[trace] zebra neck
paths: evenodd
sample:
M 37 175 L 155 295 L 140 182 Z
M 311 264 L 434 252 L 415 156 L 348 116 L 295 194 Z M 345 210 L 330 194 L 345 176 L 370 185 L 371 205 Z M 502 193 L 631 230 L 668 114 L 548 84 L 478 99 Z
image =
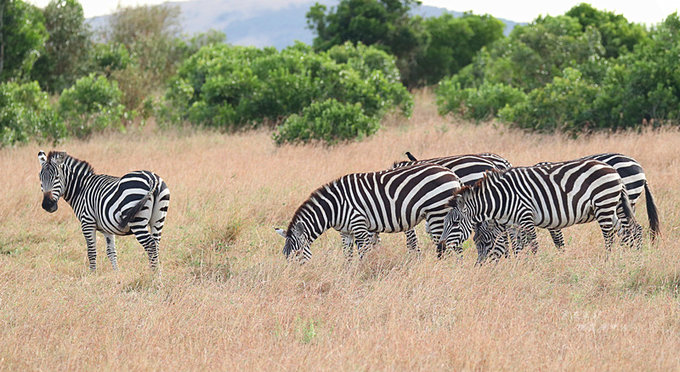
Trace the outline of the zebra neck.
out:
M 94 173 L 90 165 L 84 162 L 68 161 L 64 169 L 64 175 L 65 181 L 63 197 L 65 201 L 70 203 L 77 198 L 85 187 L 89 178 L 94 175 Z

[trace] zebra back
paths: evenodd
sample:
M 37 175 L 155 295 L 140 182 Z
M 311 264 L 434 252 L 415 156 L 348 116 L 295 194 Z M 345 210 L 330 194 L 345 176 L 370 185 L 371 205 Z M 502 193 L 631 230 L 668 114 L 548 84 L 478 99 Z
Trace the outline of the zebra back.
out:
M 440 165 L 449 169 L 457 175 L 465 185 L 471 185 L 483 177 L 486 172 L 494 170 L 503 170 L 511 167 L 510 162 L 498 155 L 490 153 L 484 153 L 480 154 L 471 154 L 442 157 L 412 161 L 401 161 L 393 163 L 393 169 L 408 166 L 427 163 Z
M 609 199 L 616 199 L 623 189 L 621 178 L 614 168 L 605 163 L 590 159 L 572 161 L 531 166 L 511 168 L 507 170 L 490 173 L 467 191 L 461 191 L 476 201 L 476 209 L 487 219 L 498 219 L 513 221 L 518 203 L 531 207 L 535 213 L 534 222 L 537 227 L 560 228 L 573 224 L 592 221 L 593 217 L 591 207 L 598 202 Z

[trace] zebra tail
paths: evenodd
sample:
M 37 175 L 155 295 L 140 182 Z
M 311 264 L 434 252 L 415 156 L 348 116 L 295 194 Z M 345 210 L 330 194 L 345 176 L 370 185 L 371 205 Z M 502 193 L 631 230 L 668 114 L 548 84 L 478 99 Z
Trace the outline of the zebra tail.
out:
M 654 240 L 656 236 L 660 234 L 660 227 L 658 213 L 657 209 L 652 196 L 651 192 L 647 183 L 645 182 L 644 188 L 645 192 L 646 205 L 649 222 L 652 232 L 651 239 Z
M 634 213 L 630 204 L 630 203 L 626 189 L 625 190 L 625 186 L 621 191 L 621 202 L 625 216 L 630 220 L 628 221 L 634 221 Z
M 154 192 L 158 186 L 157 182 L 158 182 L 156 177 L 154 177 L 152 186 L 146 194 L 133 208 L 129 210 L 128 214 L 122 217 L 121 221 L 118 226 L 122 231 L 127 226 L 134 216 L 138 213 Z

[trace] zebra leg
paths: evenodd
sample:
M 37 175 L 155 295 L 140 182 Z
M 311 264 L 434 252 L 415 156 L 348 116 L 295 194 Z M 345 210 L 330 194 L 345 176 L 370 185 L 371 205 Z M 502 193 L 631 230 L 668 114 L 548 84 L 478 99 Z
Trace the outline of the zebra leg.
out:
M 347 260 L 351 262 L 353 254 L 353 249 L 354 241 L 353 237 L 350 233 L 342 232 L 341 231 L 341 235 L 343 247 L 343 252 Z
M 89 264 L 89 268 L 93 273 L 96 269 L 96 232 L 95 223 L 92 221 L 82 221 L 81 224 L 82 231 L 87 243 L 87 253 Z
M 410 229 L 406 231 L 405 232 L 407 249 L 411 252 L 415 252 L 420 255 L 420 250 L 418 246 L 417 237 L 414 229 Z
M 115 248 L 115 239 L 114 235 L 113 235 L 105 233 L 104 234 L 106 241 L 106 252 L 109 259 L 112 265 L 113 270 L 116 271 L 118 270 L 117 261 L 117 254 Z
M 538 244 L 536 230 L 534 224 L 523 224 L 521 229 L 522 233 L 522 246 L 530 245 L 529 246 L 533 254 L 537 253 L 538 248 Z
M 370 242 L 371 238 L 370 234 L 365 227 L 359 227 L 355 229 L 353 234 L 356 242 L 358 250 L 359 258 L 362 259 L 365 254 L 370 250 L 371 246 Z
M 156 234 L 152 234 L 149 232 L 150 218 L 152 214 L 149 205 L 153 202 L 149 200 L 146 204 L 129 223 L 130 229 L 135 236 L 137 240 L 142 246 L 148 255 L 151 268 L 155 270 L 158 266 L 158 243 L 160 240 L 160 234 L 163 224 L 161 223 L 159 228 L 157 228 Z M 152 232 L 154 228 L 152 225 Z
M 149 232 L 145 226 L 138 226 L 131 226 L 131 230 L 135 236 L 137 240 L 143 247 L 147 254 L 149 258 L 150 265 L 152 269 L 156 270 L 158 266 L 158 247 L 157 242 Z
M 603 235 L 604 241 L 605 250 L 608 254 L 610 252 L 613 244 L 614 230 L 615 212 L 607 213 L 610 211 L 596 211 L 596 219 L 601 229 Z
M 549 229 L 549 232 L 551 236 L 552 240 L 554 244 L 558 250 L 563 250 L 565 245 L 564 241 L 564 237 L 562 231 L 558 229 Z
M 154 196 L 152 211 L 149 219 L 149 223 L 151 234 L 156 242 L 156 247 L 159 246 L 166 217 L 170 198 L 170 192 L 163 180 L 159 178 L 160 184 L 157 195 Z
M 444 220 L 446 215 L 449 211 L 435 211 L 431 212 L 425 212 L 426 226 L 427 231 L 429 232 L 431 236 L 433 241 L 437 244 L 437 258 L 442 258 L 447 248 L 445 244 L 439 244 L 443 232 L 444 226 Z M 459 255 L 462 254 L 462 247 L 454 247 L 455 250 Z

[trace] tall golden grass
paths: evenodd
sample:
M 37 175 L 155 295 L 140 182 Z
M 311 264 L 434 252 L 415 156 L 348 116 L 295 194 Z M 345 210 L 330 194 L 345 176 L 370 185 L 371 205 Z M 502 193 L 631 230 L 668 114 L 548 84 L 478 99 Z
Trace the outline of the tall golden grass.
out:
M 131 237 L 117 238 L 120 272 L 113 272 L 105 254 L 103 239 L 99 236 L 98 272 L 92 274 L 87 267 L 85 243 L 72 210 L 62 201 L 56 214 L 45 213 L 40 206 L 38 144 L 0 150 L 0 370 L 182 369 L 342 370 L 676 370 L 680 369 L 680 237 L 679 132 L 673 129 L 597 135 L 573 139 L 564 136 L 527 134 L 489 124 L 475 124 L 438 116 L 430 94 L 420 93 L 412 119 L 385 119 L 385 128 L 366 141 L 327 148 L 320 146 L 273 146 L 268 130 L 228 135 L 210 132 L 137 130 L 60 144 L 59 148 L 91 163 L 98 172 L 119 175 L 135 169 L 150 169 L 164 177 L 171 190 L 171 203 L 161 245 L 161 273 L 153 276 L 141 246 Z M 557 253 L 544 230 L 539 232 L 540 253 L 504 260 L 495 265 L 475 266 L 476 252 L 469 244 L 462 258 L 436 259 L 433 245 L 420 228 L 419 235 L 424 254 L 419 258 L 407 255 L 403 234 L 384 234 L 382 243 L 360 262 L 345 262 L 338 233 L 330 230 L 312 245 L 313 258 L 307 265 L 287 264 L 281 253 L 283 242 L 271 226 L 286 226 L 295 209 L 316 187 L 346 173 L 385 169 L 409 151 L 420 157 L 493 151 L 519 165 L 610 151 L 634 156 L 645 168 L 660 212 L 663 235 L 653 246 L 647 238 L 643 250 L 633 251 L 617 245 L 606 260 L 600 231 L 593 223 L 565 229 L 566 250 Z M 647 227 L 644 203 L 638 204 L 637 217 Z

